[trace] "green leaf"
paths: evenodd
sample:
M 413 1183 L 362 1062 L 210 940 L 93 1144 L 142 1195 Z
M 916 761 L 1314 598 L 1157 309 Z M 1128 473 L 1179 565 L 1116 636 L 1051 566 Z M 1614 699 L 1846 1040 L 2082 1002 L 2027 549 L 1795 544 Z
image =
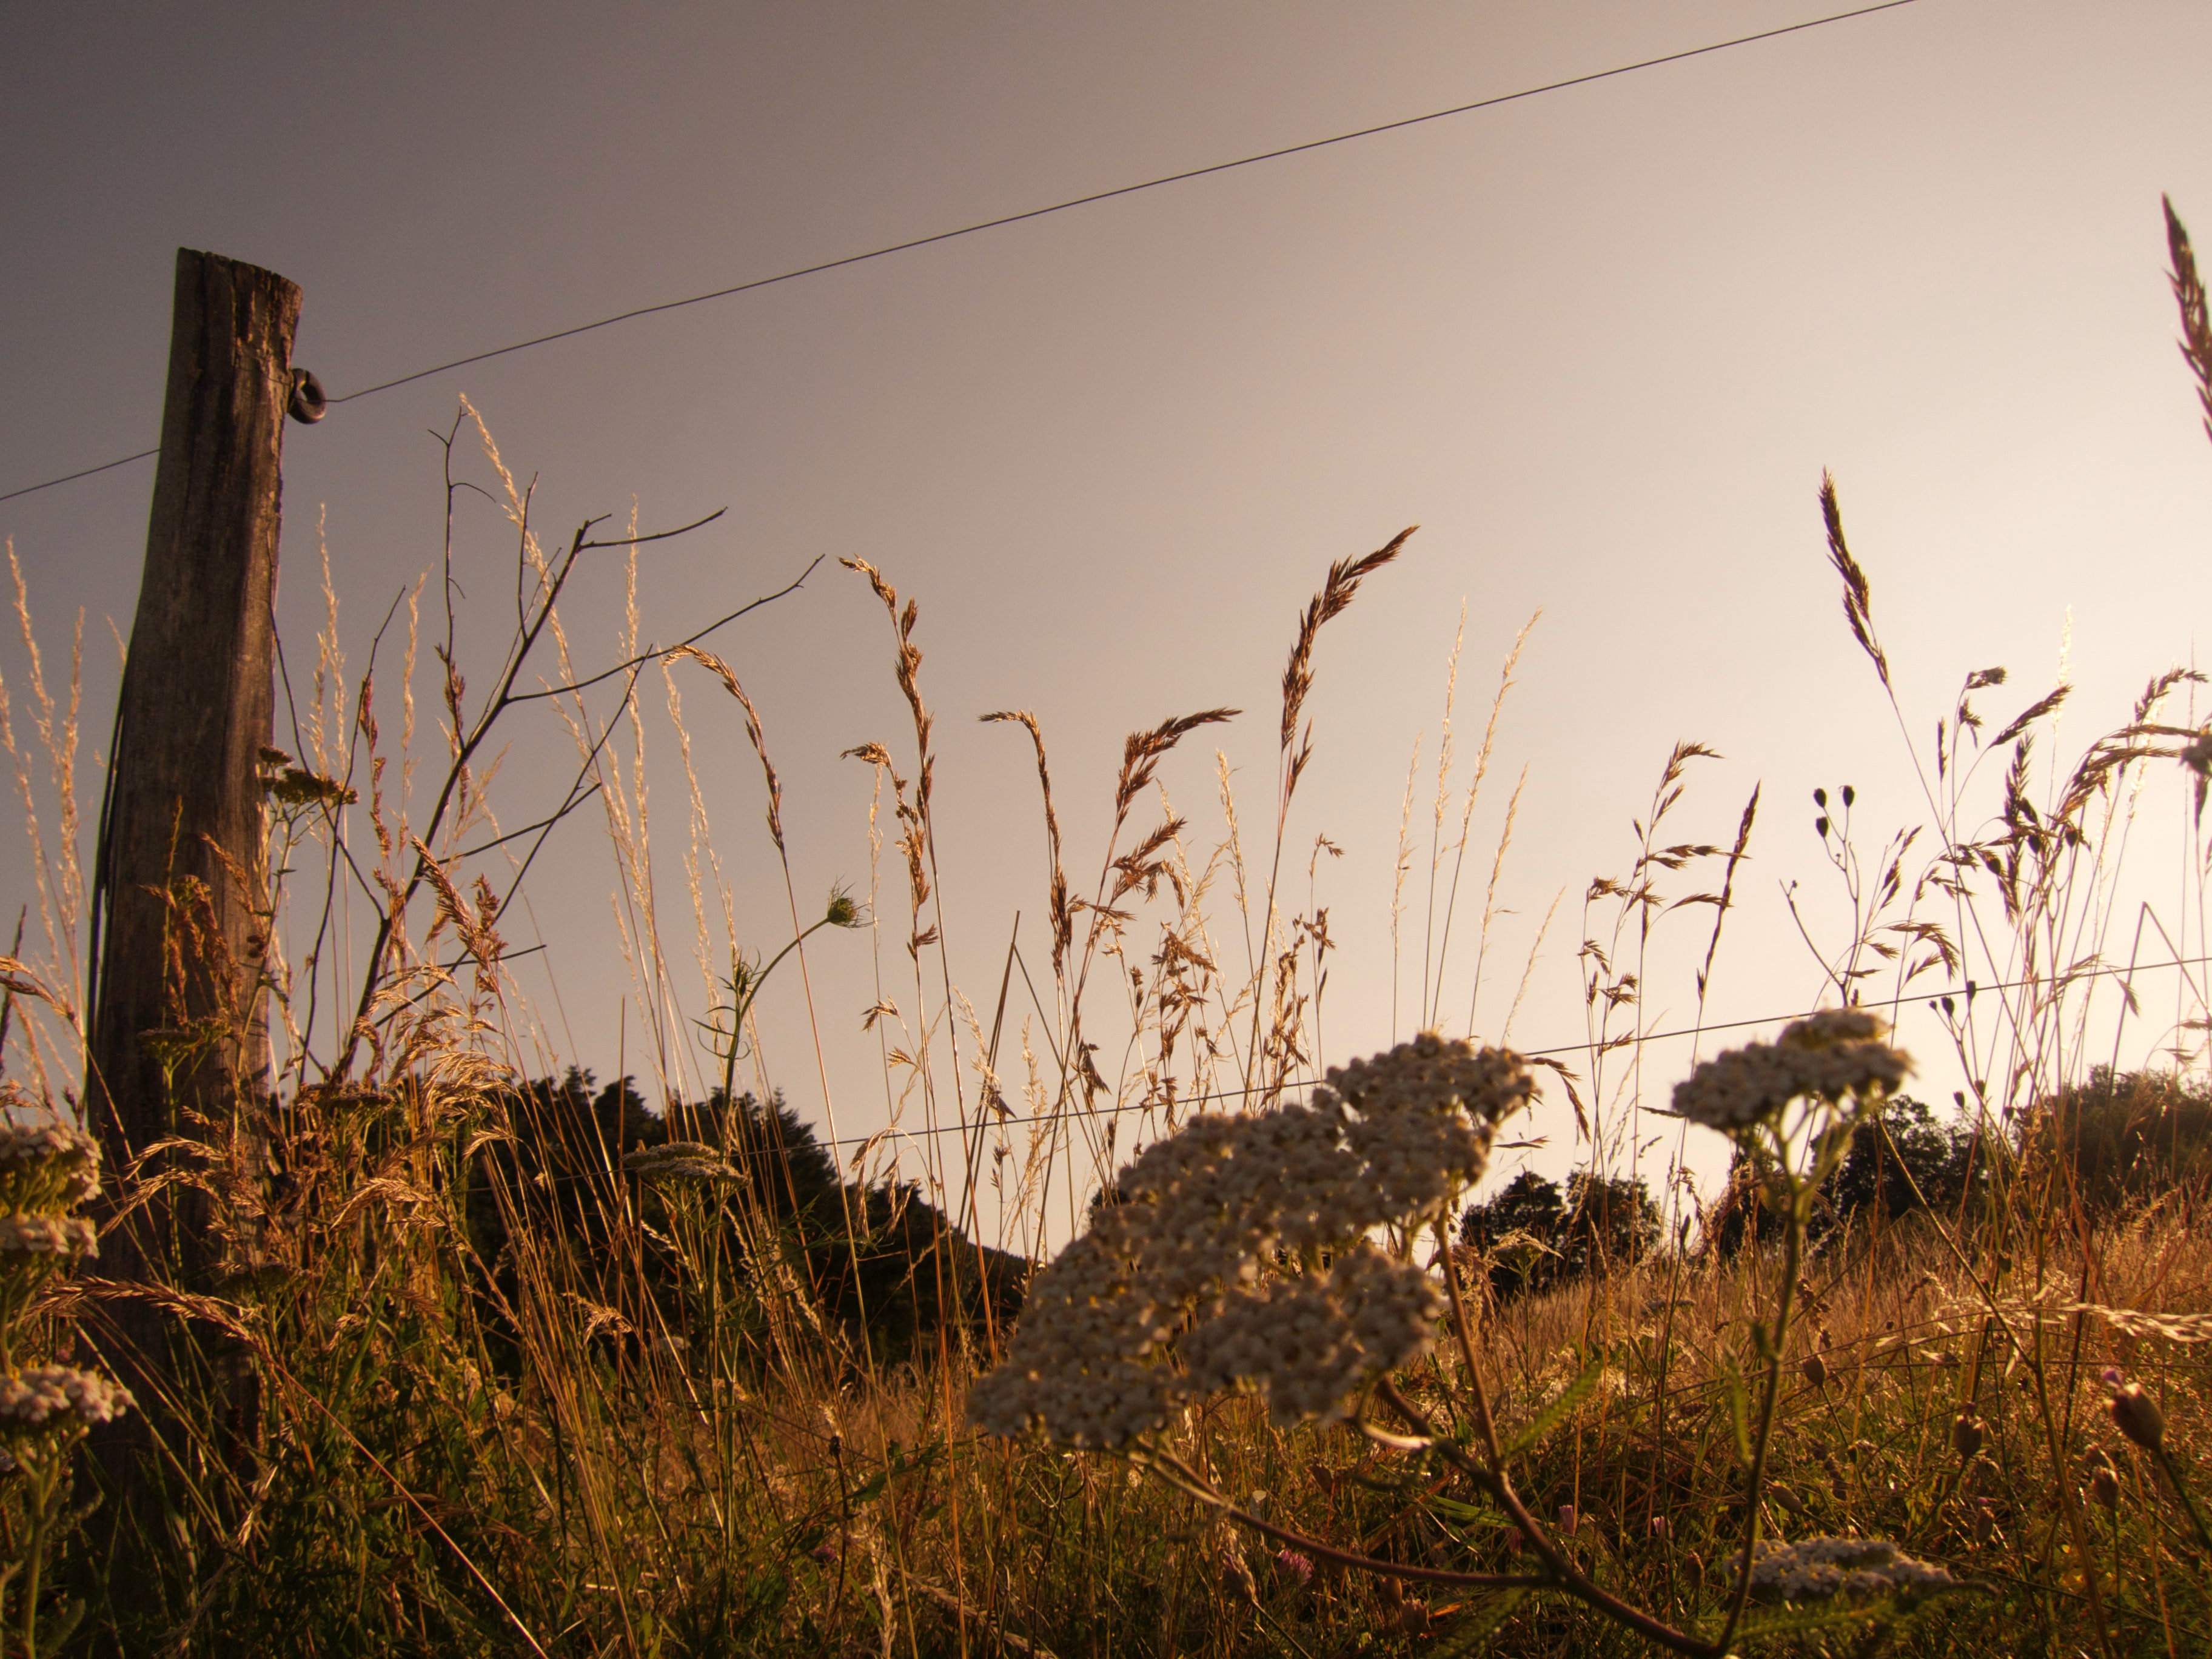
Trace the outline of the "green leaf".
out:
M 1503 1517 L 1493 1509 L 1436 1496 L 1430 1496 L 1425 1499 L 1425 1505 L 1434 1514 L 1445 1519 L 1466 1522 L 1480 1522 L 1493 1525 L 1502 1524 Z
M 1769 1612 L 1748 1613 L 1736 1632 L 1736 1641 L 1743 1644 L 1866 1622 L 1889 1611 L 1886 1598 L 1844 1601 L 1830 1601 L 1802 1606 L 1784 1606 Z
M 1528 1594 L 1525 1590 L 1513 1589 L 1498 1596 L 1449 1629 L 1426 1651 L 1426 1659 L 1462 1659 L 1485 1646 Z
M 1536 1417 L 1504 1449 L 1504 1460 L 1510 1462 L 1540 1442 L 1578 1407 L 1595 1389 L 1606 1367 L 1606 1356 L 1601 1348 L 1571 1383 L 1537 1413 Z

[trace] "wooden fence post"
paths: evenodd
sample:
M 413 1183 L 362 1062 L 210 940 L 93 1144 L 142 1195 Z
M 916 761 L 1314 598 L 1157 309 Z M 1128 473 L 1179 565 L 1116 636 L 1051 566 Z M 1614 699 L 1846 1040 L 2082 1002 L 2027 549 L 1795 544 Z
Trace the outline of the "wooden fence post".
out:
M 149 1145 L 192 1127 L 179 1114 L 198 1111 L 219 1122 L 257 1108 L 270 1080 L 263 957 L 268 945 L 259 750 L 271 741 L 273 606 L 279 532 L 281 436 L 293 386 L 290 358 L 301 291 L 279 275 L 216 255 L 180 248 L 176 261 L 172 341 L 145 562 L 121 691 L 95 865 L 90 1051 L 85 1097 L 112 1185 Z M 143 1406 L 96 1446 L 127 1527 L 137 1462 L 161 1426 L 160 1391 L 173 1374 L 168 1319 L 149 1304 L 124 1299 L 109 1306 L 110 1359 Z M 173 1187 L 103 1238 L 100 1272 L 112 1280 L 162 1279 L 191 1290 L 210 1265 L 201 1206 L 187 1190 Z

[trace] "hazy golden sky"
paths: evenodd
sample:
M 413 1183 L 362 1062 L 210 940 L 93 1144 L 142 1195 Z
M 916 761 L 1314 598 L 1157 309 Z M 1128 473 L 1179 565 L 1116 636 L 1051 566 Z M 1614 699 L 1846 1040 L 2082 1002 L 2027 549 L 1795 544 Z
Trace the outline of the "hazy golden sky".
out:
M 2001 718 L 2048 687 L 2070 625 L 2071 737 L 2117 723 L 2151 672 L 2192 657 L 2212 601 L 2212 460 L 2173 343 L 2159 194 L 2212 238 L 2212 8 L 1923 0 L 1897 10 L 972 237 L 419 380 L 288 432 L 282 618 L 300 696 L 313 653 L 318 513 L 323 513 L 356 672 L 377 618 L 436 556 L 442 499 L 434 443 L 465 392 L 526 477 L 550 537 L 599 512 L 663 526 L 727 507 L 719 525 L 642 558 L 642 629 L 661 641 L 827 557 L 803 592 L 716 640 L 757 702 L 781 771 L 801 902 L 867 873 L 868 771 L 838 752 L 872 738 L 908 753 L 881 610 L 836 556 L 866 556 L 921 605 L 922 687 L 939 717 L 938 821 L 955 975 L 988 1005 L 1016 909 L 1041 963 L 1042 836 L 1025 741 L 975 714 L 1027 706 L 1044 725 L 1078 890 L 1096 872 L 1123 732 L 1216 703 L 1249 711 L 1221 732 L 1249 834 L 1265 838 L 1279 678 L 1297 612 L 1331 560 L 1425 527 L 1322 639 L 1316 760 L 1291 831 L 1298 908 L 1313 836 L 1340 844 L 1320 891 L 1340 946 L 1324 1033 L 1332 1060 L 1388 1040 L 1391 874 L 1409 754 L 1423 732 L 1425 815 L 1447 657 L 1463 599 L 1462 758 L 1514 632 L 1541 606 L 1475 825 L 1470 868 L 1485 876 L 1508 791 L 1529 768 L 1479 1026 L 1494 1035 L 1544 908 L 1566 890 L 1515 1040 L 1571 1043 L 1583 1033 L 1574 958 L 1589 878 L 1621 870 L 1661 761 L 1678 737 L 1717 748 L 1678 811 L 1687 836 L 1723 841 L 1755 782 L 1767 803 L 1713 992 L 1718 1018 L 1808 1006 L 1821 982 L 1778 897 L 1797 878 L 1816 926 L 1836 924 L 1808 792 L 1851 780 L 1873 839 L 1919 814 L 1897 726 L 1839 619 L 1814 495 L 1832 467 L 1918 741 L 1971 667 L 2011 666 Z M 12 7 L 0 17 L 0 490 L 150 446 L 157 432 L 173 249 L 185 244 L 269 265 L 305 288 L 298 356 L 335 394 L 525 336 L 1097 190 L 1819 15 L 1784 3 L 843 4 Z M 543 996 L 559 1059 L 651 1076 L 650 1040 L 614 948 L 611 860 L 589 812 L 535 872 L 523 985 Z M 134 603 L 151 463 L 0 505 L 52 654 L 80 606 L 88 616 L 87 732 L 106 731 L 113 646 Z M 702 676 L 683 685 L 744 944 L 771 952 L 789 933 L 737 713 Z M 810 956 L 843 1131 L 883 1121 L 866 942 L 825 939 Z M 511 548 L 489 509 L 463 503 L 465 658 L 487 681 L 512 590 Z M 651 738 L 669 950 L 690 982 L 682 772 L 661 727 Z M 543 703 L 515 724 L 501 781 L 507 823 L 534 818 L 574 754 Z M 821 1104 L 793 982 L 770 994 L 769 1064 L 805 1111 Z M 586 580 L 567 617 L 580 661 L 613 656 L 623 599 L 612 563 Z M 1206 845 L 1219 819 L 1203 736 L 1161 775 Z M 1709 914 L 1674 935 L 1650 1012 L 1676 1019 Z M 1463 1027 L 1468 957 L 1455 954 L 1443 1003 Z

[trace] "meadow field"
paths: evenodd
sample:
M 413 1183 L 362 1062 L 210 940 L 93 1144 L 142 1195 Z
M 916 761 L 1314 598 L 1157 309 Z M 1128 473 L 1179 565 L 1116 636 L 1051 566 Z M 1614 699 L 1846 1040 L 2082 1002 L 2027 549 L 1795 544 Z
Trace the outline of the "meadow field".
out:
M 787 932 L 737 941 L 700 814 L 676 858 L 694 915 L 660 919 L 641 775 L 579 695 L 555 698 L 577 744 L 576 789 L 538 834 L 610 837 L 639 995 L 659 1006 L 688 937 L 729 941 L 704 1039 L 720 1071 L 690 1097 L 526 1063 L 503 919 L 529 861 L 484 862 L 500 723 L 532 685 L 580 683 L 557 601 L 582 542 L 544 544 L 484 422 L 464 404 L 448 452 L 480 451 L 513 530 L 519 632 L 476 691 L 411 611 L 387 684 L 348 669 L 333 601 L 298 735 L 266 754 L 270 954 L 228 1018 L 163 1031 L 177 1133 L 119 1168 L 80 1132 L 87 910 L 76 679 L 42 661 L 20 569 L 15 606 L 33 670 L 0 706 L 41 882 L 0 979 L 9 1127 L 0 1135 L 0 1654 L 971 1655 L 2200 1654 L 2212 1648 L 2212 1537 L 2206 1522 L 2212 1239 L 2197 1227 L 2212 1158 L 2198 970 L 2171 1026 L 2122 1052 L 2138 911 L 2125 854 L 2147 801 L 2197 813 L 2172 938 L 2203 937 L 2211 755 L 2189 670 L 2146 663 L 2141 698 L 2094 742 L 2058 742 L 2060 703 L 1969 668 L 1945 709 L 1897 708 L 1873 561 L 1854 554 L 1832 483 L 1816 503 L 1844 618 L 1924 787 L 1923 820 L 1875 847 L 1853 840 L 1850 790 L 1810 804 L 1853 922 L 1821 1011 L 1662 1047 L 1639 1012 L 1661 948 L 1705 998 L 1754 839 L 1784 806 L 1752 797 L 1720 842 L 1677 835 L 1701 747 L 1659 755 L 1633 860 L 1545 924 L 1580 963 L 1582 1051 L 1528 1057 L 1483 1040 L 1424 991 L 1423 1034 L 1377 1055 L 1331 1052 L 1319 1020 L 1333 943 L 1310 877 L 1327 847 L 1300 817 L 1329 628 L 1407 542 L 1351 554 L 1322 574 L 1268 696 L 1279 758 L 1269 795 L 1196 824 L 1166 803 L 1158 769 L 1231 711 L 1202 709 L 1129 735 L 1100 868 L 1066 869 L 1045 733 L 1024 710 L 988 714 L 1034 748 L 1042 888 L 1004 897 L 1047 923 L 1034 1021 L 1010 1020 L 1002 988 L 956 983 L 939 905 L 932 709 L 914 599 L 872 564 L 847 562 L 880 605 L 895 680 L 911 730 L 853 757 L 875 772 L 878 864 L 865 890 L 787 891 Z M 943 1151 L 917 1168 L 882 1136 L 856 1152 L 749 1069 L 761 988 L 803 976 L 807 939 L 869 933 L 883 985 L 866 1028 L 808 1003 L 817 1042 L 880 1044 L 887 1090 Z M 666 672 L 739 706 L 769 804 L 764 839 L 729 855 L 791 866 L 772 748 L 737 672 L 702 644 L 623 664 L 631 690 Z M 2212 428 L 2212 325 L 2185 233 L 2169 221 L 2183 352 Z M 1410 775 L 1392 927 L 1413 986 L 1442 960 L 1403 881 L 1423 830 Z M 1484 1179 L 1537 1115 L 1578 1148 L 1566 1181 Z M 1654 1127 L 1717 1128 L 1735 1149 L 1722 1182 L 1634 1152 Z M 184 886 L 170 895 L 178 982 L 225 975 Z M 1486 947 L 1511 814 L 1498 847 L 1452 862 Z M 130 1345 L 153 1322 L 168 1352 L 150 1370 Z M 1496 705 L 1464 799 L 1483 788 Z M 672 786 L 699 793 L 688 739 Z

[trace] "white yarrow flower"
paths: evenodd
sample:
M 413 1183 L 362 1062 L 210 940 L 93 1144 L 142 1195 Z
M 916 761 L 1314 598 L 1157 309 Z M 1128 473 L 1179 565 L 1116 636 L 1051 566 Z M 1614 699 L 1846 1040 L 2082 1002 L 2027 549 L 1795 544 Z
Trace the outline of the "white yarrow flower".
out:
M 95 1373 L 51 1365 L 32 1367 L 0 1377 L 0 1431 L 43 1429 L 64 1422 L 87 1427 L 116 1419 L 135 1402 L 125 1387 Z

